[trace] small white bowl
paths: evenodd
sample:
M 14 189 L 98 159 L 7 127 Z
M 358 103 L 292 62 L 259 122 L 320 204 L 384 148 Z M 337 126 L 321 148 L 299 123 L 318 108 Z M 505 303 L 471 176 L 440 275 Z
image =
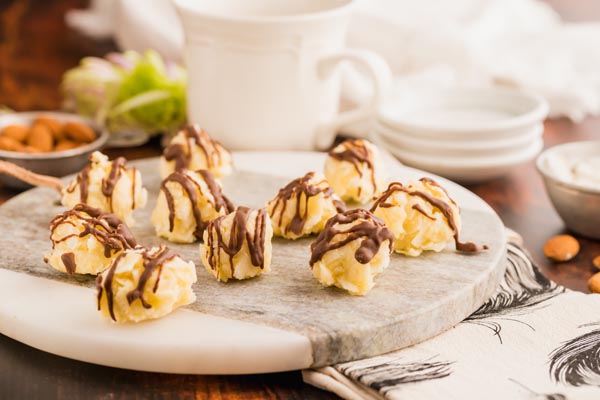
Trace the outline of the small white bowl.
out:
M 548 162 L 550 158 L 558 155 L 572 161 L 574 165 L 576 161 L 591 157 L 600 157 L 600 141 L 581 141 L 563 144 L 546 150 L 538 158 L 536 164 L 539 172 L 543 178 L 547 193 L 554 207 L 568 228 L 577 233 L 590 238 L 600 239 L 600 188 L 579 184 L 569 179 L 569 165 L 565 166 L 567 170 L 563 173 L 560 168 L 551 168 Z
M 393 130 L 386 126 L 375 123 L 373 129 L 379 134 L 388 142 L 396 146 L 397 148 L 422 154 L 463 157 L 484 156 L 509 154 L 519 150 L 537 140 L 541 138 L 543 133 L 543 124 L 539 123 L 525 130 L 521 136 L 504 138 L 500 137 L 495 140 L 485 140 L 481 141 L 474 139 L 469 140 L 461 139 L 434 139 L 426 137 L 420 137 Z
M 374 131 L 371 132 L 371 140 L 385 148 L 407 165 L 428 171 L 462 183 L 473 183 L 485 181 L 505 175 L 518 166 L 533 159 L 543 149 L 543 139 L 537 139 L 527 146 L 507 155 L 484 157 L 456 157 L 424 155 L 407 151 L 391 144 Z
M 458 88 L 434 90 L 406 91 L 395 97 L 386 99 L 380 107 L 378 118 L 381 122 L 397 131 L 415 133 L 423 136 L 435 138 L 481 138 L 486 136 L 496 139 L 501 132 L 502 137 L 518 136 L 523 129 L 537 124 L 544 120 L 548 113 L 549 108 L 547 102 L 541 97 L 534 94 L 501 88 Z

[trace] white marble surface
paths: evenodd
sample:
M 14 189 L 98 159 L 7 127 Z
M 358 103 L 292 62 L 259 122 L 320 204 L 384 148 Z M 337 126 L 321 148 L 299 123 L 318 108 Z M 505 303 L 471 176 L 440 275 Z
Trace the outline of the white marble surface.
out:
M 502 272 L 505 252 L 503 227 L 499 219 L 483 201 L 464 189 L 440 178 L 463 209 L 464 239 L 490 245 L 490 251 L 476 255 L 459 254 L 451 250 L 415 259 L 394 255 L 392 264 L 377 280 L 377 286 L 364 298 L 353 297 L 333 288 L 323 288 L 311 277 L 307 261 L 309 240 L 293 243 L 276 240 L 272 274 L 247 282 L 225 285 L 212 281 L 200 264 L 197 244 L 171 246 L 197 263 L 199 280 L 195 288 L 198 299 L 196 303 L 161 320 L 125 325 L 114 324 L 95 311 L 93 279 L 72 279 L 43 266 L 43 253 L 49 249 L 47 220 L 63 209 L 50 203 L 57 196 L 44 188 L 25 193 L 0 207 L 0 216 L 5 221 L 0 228 L 0 332 L 37 348 L 75 359 L 118 367 L 161 372 L 217 374 L 254 373 L 297 369 L 379 354 L 422 341 L 453 326 L 477 308 L 493 291 Z M 324 154 L 308 153 L 236 153 L 236 168 L 243 172 L 224 181 L 225 191 L 235 203 L 256 206 L 273 195 L 282 182 L 311 170 L 321 170 L 324 160 Z M 138 162 L 151 193 L 149 206 L 135 214 L 140 223 L 133 230 L 143 244 L 157 243 L 148 221 L 158 186 L 158 177 L 152 175 L 156 160 Z M 401 182 L 424 174 L 390 162 L 390 175 Z M 259 173 L 273 176 L 261 178 Z

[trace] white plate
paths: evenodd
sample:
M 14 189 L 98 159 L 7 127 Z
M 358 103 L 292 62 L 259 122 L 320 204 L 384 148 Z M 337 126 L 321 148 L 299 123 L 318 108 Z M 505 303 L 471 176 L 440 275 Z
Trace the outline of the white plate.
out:
M 543 124 L 539 123 L 525 130 L 521 136 L 502 138 L 495 140 L 486 140 L 480 141 L 474 138 L 469 140 L 461 139 L 435 139 L 407 134 L 403 132 L 395 131 L 379 123 L 375 123 L 373 129 L 388 142 L 396 146 L 401 149 L 421 154 L 455 156 L 466 157 L 509 154 L 519 150 L 535 141 L 540 139 L 544 131 Z
M 543 149 L 543 139 L 538 139 L 519 151 L 507 156 L 479 157 L 475 158 L 455 157 L 433 156 L 417 154 L 398 148 L 373 131 L 371 135 L 371 140 L 385 148 L 407 165 L 427 171 L 459 182 L 468 183 L 480 182 L 506 175 L 516 167 L 534 158 Z
M 538 95 L 500 88 L 454 88 L 436 90 L 406 91 L 394 97 L 386 99 L 379 110 L 379 118 L 383 123 L 403 132 L 418 132 L 424 136 L 448 138 L 467 138 L 475 136 L 488 135 L 496 136 L 500 131 L 505 136 L 517 135 L 520 129 L 537 124 L 546 117 L 549 109 L 546 101 Z

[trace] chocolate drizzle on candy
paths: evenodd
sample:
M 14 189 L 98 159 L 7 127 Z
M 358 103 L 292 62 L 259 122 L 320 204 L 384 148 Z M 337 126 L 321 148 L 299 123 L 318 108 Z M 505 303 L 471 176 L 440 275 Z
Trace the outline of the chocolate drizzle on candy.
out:
M 102 193 L 107 197 L 112 197 L 116 183 L 120 176 L 121 170 L 125 170 L 126 158 L 120 157 L 112 161 L 110 172 L 107 179 L 102 179 Z
M 445 218 L 448 225 L 453 232 L 456 249 L 463 252 L 476 252 L 482 249 L 474 243 L 470 242 L 461 242 L 459 239 L 459 232 L 454 213 L 451 204 L 441 199 L 435 197 L 428 193 L 417 190 L 410 189 L 397 182 L 391 182 L 387 189 L 376 201 L 370 210 L 374 212 L 376 208 L 380 207 L 385 208 L 394 206 L 394 204 L 385 201 L 396 192 L 403 192 L 411 196 L 417 196 L 429 203 L 440 211 Z M 439 188 L 447 195 L 453 205 L 457 205 L 448 195 L 444 188 L 443 188 L 433 180 L 429 178 L 421 178 L 420 181 L 425 184 Z M 428 215 L 419 205 L 415 205 L 413 208 L 431 220 L 432 216 Z M 487 246 L 483 246 L 483 250 L 487 249 Z
M 311 251 L 310 266 L 312 267 L 316 262 L 320 261 L 327 252 L 340 248 L 355 240 L 360 240 L 360 246 L 356 251 L 354 256 L 357 261 L 362 264 L 366 264 L 370 262 L 379 251 L 382 244 L 388 240 L 389 253 L 393 252 L 393 234 L 383 222 L 369 211 L 362 209 L 352 209 L 336 215 L 328 220 L 324 230 L 320 233 L 315 242 L 311 244 Z M 335 242 L 334 238 L 339 235 L 346 235 Z
M 123 171 L 126 171 L 126 167 L 127 159 L 120 157 L 112 161 L 110 170 L 107 178 L 103 178 L 101 187 L 102 193 L 106 198 L 110 199 L 109 203 L 112 210 L 113 206 L 113 195 L 115 187 Z M 67 193 L 73 193 L 77 187 L 79 187 L 80 193 L 80 203 L 87 203 L 89 196 L 89 178 L 92 165 L 90 164 L 85 167 L 77 176 L 75 183 L 66 188 Z M 135 209 L 135 198 L 136 168 L 132 168 L 133 174 L 132 186 L 131 190 L 132 196 L 132 209 Z
M 366 145 L 364 141 L 359 139 L 350 139 L 343 142 L 328 153 L 330 157 L 342 162 L 350 162 L 361 178 L 363 174 L 362 164 L 366 164 L 370 171 L 370 179 L 374 192 L 377 191 L 377 186 L 375 176 L 375 171 L 373 159 L 373 155 Z M 337 148 L 342 147 L 342 150 Z
M 173 173 L 164 179 L 161 185 L 161 189 L 165 195 L 166 200 L 169 211 L 169 230 L 173 233 L 175 218 L 175 209 L 174 198 L 166 184 L 169 182 L 175 182 L 179 184 L 187 194 L 191 202 L 193 213 L 196 223 L 195 236 L 201 238 L 204 231 L 206 229 L 207 223 L 202 220 L 201 212 L 198 206 L 198 193 L 202 194 L 202 190 L 199 184 L 182 170 L 178 170 Z M 213 198 L 212 204 L 218 212 L 223 208 L 229 213 L 233 211 L 234 207 L 230 200 L 224 195 L 219 185 L 215 180 L 213 174 L 207 170 L 200 170 L 196 172 L 201 175 L 209 190 Z
M 207 261 L 212 270 L 219 272 L 220 259 L 222 250 L 228 255 L 233 277 L 234 273 L 234 265 L 233 260 L 234 256 L 240 252 L 245 241 L 247 244 L 250 257 L 252 263 L 255 267 L 264 268 L 265 239 L 268 220 L 266 211 L 262 209 L 257 210 L 256 219 L 254 225 L 254 232 L 248 232 L 248 222 L 250 214 L 252 210 L 247 207 L 238 207 L 233 217 L 229 240 L 225 241 L 223 237 L 222 223 L 227 216 L 220 217 L 209 222 L 207 228 L 208 239 L 205 244 L 207 253 Z
M 67 273 L 70 274 L 74 274 L 76 271 L 76 264 L 75 257 L 74 253 L 70 252 L 61 255 L 61 261 L 62 261 Z
M 144 269 L 135 288 L 126 295 L 129 304 L 138 299 L 141 301 L 143 307 L 147 309 L 152 307 L 144 298 L 143 294 L 147 283 L 154 271 L 158 269 L 158 274 L 152 290 L 154 294 L 158 289 L 160 278 L 164 264 L 178 255 L 162 244 L 156 251 L 145 249 L 141 250 L 141 255 L 143 258 L 143 265 Z M 103 282 L 102 275 L 98 275 L 96 282 L 96 286 L 98 291 L 97 298 L 97 304 L 98 310 L 100 310 L 103 291 L 106 291 L 107 303 L 109 312 L 112 319 L 116 321 L 114 310 L 114 295 L 112 285 L 115 272 L 121 261 L 127 253 L 121 253 L 113 262 Z
M 89 176 L 91 165 L 87 165 L 83 170 L 79 172 L 76 178 L 76 183 L 69 186 L 65 189 L 69 193 L 73 193 L 77 186 L 79 186 L 80 194 L 80 203 L 87 203 L 88 198 L 89 194 Z
M 186 169 L 190 167 L 192 156 L 192 146 L 195 145 L 202 151 L 205 157 L 207 169 L 211 169 L 220 164 L 222 160 L 221 151 L 224 149 L 220 143 L 211 139 L 205 131 L 194 125 L 187 125 L 182 130 L 186 137 L 185 145 L 178 143 L 173 143 L 165 149 L 163 155 L 167 161 L 175 161 L 175 170 Z
M 294 216 L 288 225 L 284 227 L 285 233 L 291 232 L 297 235 L 301 235 L 308 216 L 308 203 L 311 197 L 317 196 L 322 193 L 325 198 L 331 197 L 334 193 L 332 189 L 328 185 L 325 187 L 319 187 L 319 183 L 310 183 L 311 179 L 315 176 L 315 172 L 308 172 L 305 176 L 295 179 L 279 191 L 275 199 L 275 203 L 270 214 L 271 219 L 281 222 L 289 201 L 295 197 L 297 201 Z M 342 212 L 346 210 L 345 204 L 339 200 L 334 199 L 333 202 L 338 212 Z M 304 196 L 304 207 L 301 207 L 301 200 Z
M 91 207 L 85 204 L 77 204 L 74 208 L 63 213 L 55 217 L 50 223 L 50 237 L 52 241 L 52 248 L 54 249 L 56 244 L 67 240 L 72 237 L 77 237 L 82 238 L 86 236 L 91 235 L 104 246 L 104 257 L 109 258 L 115 253 L 122 250 L 135 248 L 137 244 L 129 229 L 119 218 L 112 214 L 106 213 L 99 209 Z M 56 240 L 52 239 L 53 234 L 59 225 L 64 224 L 69 224 L 76 227 L 76 223 L 71 219 L 74 218 L 80 221 L 84 229 L 78 234 L 70 234 Z M 70 274 L 76 273 L 76 265 L 74 253 L 64 253 L 61 258 L 67 272 Z

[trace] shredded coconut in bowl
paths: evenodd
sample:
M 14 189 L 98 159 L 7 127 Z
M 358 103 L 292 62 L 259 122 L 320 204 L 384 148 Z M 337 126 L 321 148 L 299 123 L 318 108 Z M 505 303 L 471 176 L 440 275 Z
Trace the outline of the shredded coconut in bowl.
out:
M 600 190 L 600 155 L 595 155 L 580 157 L 569 157 L 565 155 L 551 153 L 545 159 L 544 166 L 547 172 L 559 180 L 593 190 Z

